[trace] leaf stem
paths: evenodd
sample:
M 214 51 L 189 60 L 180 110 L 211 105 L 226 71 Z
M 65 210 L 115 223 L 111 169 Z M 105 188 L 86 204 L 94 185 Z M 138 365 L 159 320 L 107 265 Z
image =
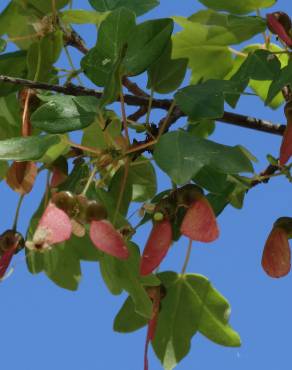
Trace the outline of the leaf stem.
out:
M 94 165 L 93 170 L 92 170 L 87 182 L 81 194 L 82 195 L 86 195 L 87 192 L 96 174 L 97 170 L 97 166 L 95 165 Z
M 241 56 L 243 57 L 247 57 L 247 54 L 239 51 L 231 47 L 228 47 L 229 51 L 233 53 L 235 55 Z
M 187 251 L 185 259 L 181 272 L 182 275 L 184 275 L 190 258 L 192 247 L 192 241 L 193 240 L 189 239 Z
M 75 148 L 81 149 L 81 150 L 96 154 L 97 155 L 101 155 L 102 153 L 102 151 L 101 150 L 90 147 L 84 146 L 80 144 L 75 143 L 71 141 L 69 141 L 69 145 Z
M 122 86 L 121 88 L 120 97 L 121 108 L 122 120 L 124 130 L 128 145 L 130 145 L 130 141 L 128 129 L 126 113 L 125 106 L 125 102 L 123 92 Z
M 173 100 L 169 108 L 166 116 L 162 124 L 159 128 L 159 131 L 156 140 L 158 142 L 161 136 L 164 132 L 166 127 L 171 114 L 175 106 L 176 105 L 175 100 Z
M 129 157 L 127 157 L 125 162 L 123 178 L 122 179 L 119 195 L 113 219 L 113 225 L 115 226 L 116 221 L 121 205 L 125 190 L 129 172 L 129 168 L 130 162 Z
M 70 66 L 72 70 L 72 71 L 67 81 L 67 83 L 70 79 L 70 76 L 74 77 L 72 78 L 76 77 L 77 80 L 82 87 L 83 85 L 83 84 L 80 77 L 78 73 L 78 71 L 75 67 L 67 46 L 64 46 L 65 53 Z
M 15 213 L 15 215 L 13 223 L 12 230 L 16 231 L 17 229 L 18 220 L 21 206 L 24 198 L 25 194 L 21 194 L 18 201 Z
M 150 112 L 151 114 L 152 103 L 154 94 L 154 90 L 152 89 L 151 88 L 151 93 L 149 98 L 148 107 L 146 115 L 146 122 L 145 124 L 147 128 L 149 126 Z

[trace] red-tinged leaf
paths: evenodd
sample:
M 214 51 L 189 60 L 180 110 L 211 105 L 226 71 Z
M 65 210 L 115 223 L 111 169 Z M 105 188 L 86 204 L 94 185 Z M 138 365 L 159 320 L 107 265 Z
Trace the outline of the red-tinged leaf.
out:
M 90 224 L 90 239 L 97 249 L 99 249 L 104 252 L 120 259 L 128 259 L 129 253 L 127 247 L 121 235 L 113 226 L 109 221 L 105 220 L 100 220 L 98 221 L 92 221 Z
M 161 262 L 166 255 L 168 251 L 172 241 L 172 229 L 170 221 L 166 219 L 156 223 L 153 227 L 145 247 L 143 253 L 140 266 L 140 271 L 141 275 L 147 275 L 151 273 L 155 268 L 159 266 Z
M 282 165 L 286 164 L 292 155 L 292 124 L 287 124 L 283 137 L 280 149 L 280 156 L 279 161 L 280 165 Z
M 208 243 L 213 241 L 217 239 L 219 235 L 219 231 L 215 215 L 211 206 L 207 200 L 203 197 L 202 197 L 194 202 L 187 211 L 183 219 L 180 229 L 181 233 L 186 236 L 192 240 Z
M 269 235 L 265 245 L 262 257 L 262 266 L 266 273 L 273 278 L 277 278 L 282 277 L 288 274 L 290 270 L 291 264 L 291 254 L 290 247 L 288 241 L 288 236 L 286 231 L 282 228 L 278 227 L 274 227 Z
M 41 249 L 50 247 L 51 245 L 61 243 L 71 238 L 72 228 L 71 221 L 67 214 L 62 210 L 57 207 L 52 203 L 50 202 L 40 220 L 34 235 L 32 242 L 26 242 L 26 247 L 35 249 L 33 248 Z
M 15 252 L 15 249 L 11 249 L 9 250 L 8 250 L 1 256 L 0 261 L 0 279 L 2 279 L 5 274 L 6 271 L 10 263 Z
M 37 169 L 37 165 L 33 162 L 13 162 L 8 171 L 6 179 L 7 184 L 15 191 L 21 194 L 25 194 L 29 193 L 32 189 L 37 175 L 38 170 Z
M 287 46 L 292 47 L 292 39 L 288 33 L 286 31 L 282 24 L 280 23 L 275 15 L 271 13 L 272 14 L 267 14 L 267 19 L 269 28 L 276 34 L 279 36 L 279 37 Z

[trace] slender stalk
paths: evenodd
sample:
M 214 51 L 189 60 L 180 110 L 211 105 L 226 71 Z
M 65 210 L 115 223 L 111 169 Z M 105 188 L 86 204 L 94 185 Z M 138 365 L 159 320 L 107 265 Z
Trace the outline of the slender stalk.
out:
M 189 239 L 187 251 L 185 259 L 181 272 L 182 275 L 184 275 L 190 258 L 192 246 L 192 241 L 193 240 Z
M 23 194 L 21 195 L 20 195 L 17 205 L 16 209 L 13 223 L 12 230 L 16 231 L 17 229 L 17 227 L 19 216 L 20 211 L 23 200 L 25 195 Z
M 87 195 L 86 194 L 96 174 L 97 170 L 97 166 L 95 165 L 94 164 L 93 170 L 92 170 L 87 182 L 81 194 L 83 195 Z
M 127 181 L 129 172 L 129 166 L 130 162 L 128 157 L 127 156 L 124 168 L 124 173 L 121 184 L 119 195 L 113 219 L 113 225 L 115 226 L 116 221 L 121 205 L 123 199 L 124 193 L 126 186 Z
M 101 155 L 102 153 L 102 151 L 101 150 L 90 147 L 84 146 L 80 144 L 75 143 L 71 141 L 69 141 L 69 145 L 75 148 L 81 149 L 81 150 L 96 154 L 97 155 Z
M 25 99 L 23 112 L 22 115 L 22 136 L 25 137 L 30 136 L 31 134 L 31 125 L 29 117 L 29 105 L 31 93 L 31 91 L 32 90 L 28 89 Z
M 270 40 L 269 42 L 269 38 L 266 32 L 265 31 L 263 32 L 262 33 L 264 40 L 264 41 L 266 48 L 268 48 Z M 259 17 L 261 17 L 260 9 L 256 9 L 256 15 Z
M 235 49 L 231 47 L 228 47 L 229 51 L 230 51 L 235 55 L 241 56 L 243 57 L 247 57 L 247 54 L 242 52 L 238 51 Z
M 130 141 L 128 129 L 127 120 L 125 106 L 125 102 L 122 88 L 121 87 L 120 98 L 121 107 L 122 119 L 123 127 L 125 132 L 125 136 L 127 140 L 129 146 L 130 142 Z
M 74 78 L 75 76 L 77 80 L 81 87 L 82 85 L 83 87 L 83 84 L 80 77 L 77 72 L 78 72 L 74 65 L 73 61 L 67 47 L 68 46 L 64 46 L 65 53 L 70 66 L 72 70 L 71 76 L 72 75 L 74 74 Z
M 159 140 L 154 140 L 152 141 L 151 141 L 147 143 L 140 145 L 137 146 L 126 151 L 125 153 L 126 155 L 132 153 L 134 153 L 141 150 L 148 148 L 148 147 L 153 145 L 157 143 L 158 141 Z
M 52 21 L 55 26 L 57 23 L 57 13 L 56 0 L 51 0 L 52 8 L 52 17 L 53 15 L 52 20 Z
M 50 184 L 50 178 L 51 172 L 49 170 L 47 171 L 46 182 L 45 195 L 44 204 L 44 208 L 45 210 L 47 206 L 49 201 Z
M 149 98 L 148 107 L 146 115 L 146 126 L 149 126 L 150 112 L 151 114 L 152 103 L 154 94 L 154 90 L 152 89 L 151 88 L 151 93 Z
M 159 128 L 159 130 L 156 141 L 158 142 L 161 136 L 165 130 L 166 127 L 168 123 L 168 121 L 173 110 L 175 106 L 175 101 L 173 100 L 169 108 L 166 116 L 162 124 Z

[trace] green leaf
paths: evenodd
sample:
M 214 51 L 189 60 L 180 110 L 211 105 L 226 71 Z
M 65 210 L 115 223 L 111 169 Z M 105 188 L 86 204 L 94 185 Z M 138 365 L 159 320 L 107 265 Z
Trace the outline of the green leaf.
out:
M 221 194 L 218 194 L 208 193 L 206 197 L 211 205 L 216 216 L 217 217 L 218 217 L 229 203 L 225 195 Z
M 74 194 L 78 194 L 82 192 L 88 179 L 90 175 L 90 173 L 88 165 L 83 159 L 79 159 L 74 162 L 74 166 L 70 174 L 66 180 L 59 186 L 58 190 L 61 191 L 63 190 L 72 192 Z
M 281 66 L 279 61 L 277 57 L 267 50 L 259 49 L 255 49 L 257 50 L 250 51 L 248 55 L 240 66 L 235 74 L 231 76 L 231 81 L 242 81 L 241 90 L 243 92 L 251 79 L 258 81 L 266 81 L 271 80 L 277 77 L 280 71 Z M 235 108 L 240 96 L 236 96 L 227 96 L 226 100 L 231 107 Z
M 89 237 L 89 233 L 86 233 L 84 237 L 80 238 L 73 235 L 72 235 L 70 239 L 66 244 L 70 248 L 74 251 L 74 255 L 80 260 L 87 261 L 99 261 L 102 256 L 102 252 L 99 251 L 92 243 Z
M 222 45 L 237 44 L 242 42 L 248 40 L 254 36 L 266 30 L 266 22 L 263 18 L 254 16 L 250 17 L 245 16 L 241 17 L 228 14 L 220 13 L 214 11 L 210 9 L 200 11 L 190 16 L 188 20 L 192 22 L 197 23 L 208 26 L 210 29 L 210 35 L 216 43 L 222 43 Z M 212 35 L 212 30 L 214 32 Z
M 129 333 L 137 330 L 143 327 L 148 323 L 148 319 L 136 313 L 134 303 L 131 297 L 129 296 L 126 300 L 118 313 L 115 318 L 113 328 L 116 332 L 125 333 Z
M 237 96 L 242 89 L 242 82 L 219 80 L 210 80 L 200 84 L 188 86 L 177 91 L 175 95 L 175 100 L 180 109 L 194 121 L 204 119 L 204 118 L 209 119 L 222 117 L 224 113 L 224 102 L 225 96 L 231 94 Z
M 21 132 L 21 115 L 19 102 L 16 96 L 17 95 L 13 93 L 4 97 L 0 97 L 0 140 L 7 139 L 13 137 L 19 136 Z
M 132 191 L 133 193 L 132 185 L 131 181 L 128 175 L 125 179 L 125 167 L 121 167 L 115 174 L 111 180 L 111 181 L 109 185 L 109 190 L 108 192 L 111 197 L 112 201 L 117 205 L 120 197 L 122 184 L 125 182 L 124 187 L 124 189 L 122 193 L 122 197 L 119 209 L 119 213 L 125 217 L 126 217 L 132 198 Z
M 106 86 L 116 68 L 116 63 L 120 58 L 121 52 L 126 44 L 129 35 L 135 26 L 135 17 L 134 13 L 126 9 L 122 8 L 112 12 L 102 23 L 99 30 L 97 45 L 89 51 L 85 57 L 81 61 L 81 66 L 88 78 L 98 86 Z
M 233 61 L 231 53 L 227 46 L 226 42 L 223 44 L 222 40 L 216 40 L 218 28 L 218 26 L 209 26 L 194 22 L 182 17 L 174 17 L 175 21 L 184 29 L 181 31 L 176 33 L 173 37 L 173 48 L 172 57 L 176 59 L 179 58 L 187 58 L 189 62 L 188 66 L 192 69 L 192 83 L 196 83 L 201 80 L 205 80 L 214 78 L 218 79 L 222 78 L 231 70 Z M 216 60 L 216 63 L 211 63 L 212 60 Z M 223 31 L 226 32 L 226 31 L 223 27 Z
M 277 79 L 273 80 L 269 88 L 268 95 L 266 100 L 266 104 L 269 104 L 282 89 L 284 86 L 288 85 L 292 86 L 292 60 L 290 60 L 287 66 L 282 69 Z
M 23 6 L 29 8 L 31 7 L 36 9 L 44 14 L 51 13 L 52 11 L 52 5 L 49 1 L 45 0 L 24 0 L 26 1 L 20 0 L 16 0 L 21 2 Z M 60 9 L 64 7 L 68 4 L 70 0 L 55 0 L 56 9 Z
M 188 124 L 187 131 L 193 135 L 198 136 L 196 137 L 206 138 L 212 134 L 214 132 L 215 128 L 215 124 L 214 120 L 202 119 L 203 120 L 192 122 L 194 121 L 189 121 Z
M 49 133 L 63 133 L 71 131 L 80 130 L 90 125 L 95 119 L 97 115 L 97 109 L 98 101 L 96 98 L 88 96 L 89 97 L 81 96 L 77 97 L 73 96 L 68 96 L 56 95 L 52 100 L 44 104 L 40 107 L 32 114 L 31 119 L 32 126 Z
M 6 48 L 7 44 L 7 43 L 4 39 L 0 39 L 0 53 L 4 52 Z
M 3 180 L 5 177 L 9 167 L 7 162 L 1 161 L 0 164 L 0 180 Z
M 22 51 L 11 52 L 0 55 L 0 75 L 6 75 L 12 77 L 17 77 L 22 78 L 26 77 L 27 70 L 26 61 L 26 52 Z M 20 89 L 20 87 L 14 84 L 5 83 L 0 81 L 0 96 L 4 96 L 9 94 Z
M 85 57 L 81 61 L 81 66 L 88 78 L 97 85 L 105 87 L 101 102 L 101 105 L 114 101 L 119 94 L 121 89 L 121 64 L 124 57 L 129 34 L 132 33 L 135 26 L 135 16 L 133 12 L 124 8 L 120 8 L 112 12 L 102 23 L 99 30 L 97 45 L 89 51 Z
M 257 10 L 263 8 L 271 7 L 275 4 L 276 0 L 238 0 L 234 1 L 226 0 L 198 0 L 205 6 L 212 9 L 221 11 L 225 11 L 236 14 L 246 14 Z
M 182 184 L 187 182 L 192 178 L 206 165 L 207 165 L 220 172 L 228 174 L 243 172 L 253 172 L 253 168 L 251 162 L 242 152 L 238 147 L 232 147 L 216 143 L 206 139 L 197 138 L 186 132 L 181 131 L 164 134 L 156 145 L 154 153 L 154 158 L 158 166 L 177 184 Z
M 63 138 L 59 135 L 46 135 L 42 136 L 18 137 L 0 141 L 0 160 L 8 160 L 25 161 L 29 160 L 36 161 L 41 159 L 46 153 L 49 149 L 63 142 Z
M 130 75 L 137 75 L 143 72 L 160 57 L 169 43 L 173 28 L 173 20 L 166 18 L 164 19 L 160 19 L 147 21 L 136 26 L 132 31 L 128 38 L 126 54 L 123 63 L 124 73 Z
M 245 60 L 241 65 L 236 74 L 232 77 L 233 79 L 246 80 L 252 79 L 261 81 L 272 80 L 277 77 L 280 71 L 281 67 L 280 62 L 277 57 L 267 50 L 260 49 L 250 52 Z
M 170 42 L 169 44 L 161 56 L 149 67 L 148 72 L 148 79 L 147 88 L 159 93 L 164 94 L 171 92 L 177 89 L 181 84 L 184 78 L 186 72 L 188 60 L 186 59 L 171 59 L 171 50 L 172 46 Z
M 152 198 L 156 193 L 157 188 L 155 171 L 151 163 L 147 159 L 142 157 L 137 159 L 137 161 L 132 163 L 128 171 L 127 179 L 124 190 L 121 204 L 119 210 L 122 215 L 125 216 L 127 215 L 128 211 L 131 201 L 144 202 Z M 122 166 L 115 174 L 111 180 L 109 187 L 109 193 L 114 203 L 117 204 L 120 195 L 121 185 L 124 180 L 125 169 Z
M 159 316 L 155 337 L 152 343 L 155 352 L 166 370 L 171 370 L 186 356 L 190 349 L 192 337 L 199 332 L 215 343 L 226 346 L 235 347 L 240 346 L 240 337 L 228 324 L 230 312 L 230 307 L 228 301 L 214 288 L 206 277 L 196 274 L 178 275 L 172 272 L 166 272 L 158 275 L 166 288 L 167 293 L 161 304 L 162 307 Z
M 101 22 L 106 18 L 107 14 L 103 14 L 93 11 L 89 11 L 81 9 L 70 9 L 68 10 L 64 10 L 60 15 L 63 22 L 67 24 L 93 24 L 100 25 Z
M 135 305 L 135 311 L 142 316 L 149 319 L 151 317 L 152 309 L 152 304 L 140 280 L 139 267 L 140 259 L 138 246 L 130 242 L 128 245 L 130 253 L 130 257 L 126 260 L 120 260 L 114 257 L 104 254 L 103 258 L 100 259 L 100 266 L 102 275 L 110 291 L 114 294 L 119 294 L 125 289 L 131 296 Z
M 25 12 L 22 5 L 15 2 L 10 2 L 4 10 L 0 15 L 0 35 L 7 34 L 11 39 L 20 37 L 20 39 L 13 42 L 22 49 L 27 49 L 31 43 L 35 41 L 35 39 L 30 37 L 23 39 L 23 37 L 31 35 L 35 33 L 35 29 L 33 27 L 31 23 L 40 21 L 32 14 L 28 14 L 27 11 Z
M 44 261 L 44 271 L 49 278 L 56 284 L 61 287 L 70 290 L 77 290 L 81 277 L 81 273 L 80 262 L 78 258 L 75 254 L 70 245 L 70 241 L 66 242 L 66 243 L 53 246 L 51 250 L 46 251 L 43 255 Z
M 115 146 L 115 139 L 121 136 L 122 128 L 122 124 L 118 116 L 114 112 L 109 110 L 104 112 L 103 114 L 98 115 L 93 124 L 83 130 L 82 145 L 103 150 Z
M 31 45 L 27 53 L 28 79 L 35 80 L 43 82 L 48 82 L 52 76 L 53 68 L 54 63 L 57 62 L 63 47 L 63 32 L 57 31 L 47 35 Z
M 154 197 L 155 193 L 156 195 L 157 187 L 156 174 L 153 166 L 149 160 L 140 156 L 130 167 L 129 174 L 129 179 L 132 184 L 133 188 L 132 201 L 139 202 L 144 202 Z
M 106 0 L 108 1 L 100 0 L 89 0 L 90 3 L 92 7 L 101 12 L 112 11 L 121 7 L 123 7 L 127 8 L 136 13 L 137 16 L 141 15 L 149 11 L 155 7 L 159 4 L 159 1 L 155 0 L 148 0 L 144 1 L 138 0 Z
M 194 182 L 201 187 L 213 193 L 221 193 L 226 188 L 227 176 L 226 174 L 219 172 L 208 166 L 204 166 L 195 176 L 193 179 Z
M 253 80 L 251 76 L 248 83 L 249 87 L 261 98 L 261 100 L 265 101 L 267 97 L 270 84 L 270 81 L 258 80 Z M 232 70 L 224 79 L 228 79 L 233 75 L 232 79 L 237 78 L 249 78 L 248 73 L 248 70 L 245 70 L 247 73 L 245 76 L 239 72 L 243 63 L 246 61 L 246 57 L 241 55 L 237 55 L 234 61 L 234 65 Z M 271 108 L 275 109 L 279 107 L 283 103 L 284 97 L 280 91 L 273 100 L 268 104 Z M 257 50 L 262 50 L 262 44 L 252 44 L 254 45 L 249 45 L 240 51 L 244 54 L 248 54 Z M 277 54 L 277 58 L 280 62 L 282 68 L 288 65 L 288 54 Z M 274 44 L 269 44 L 268 51 L 273 52 L 277 52 L 284 50 L 278 46 Z M 271 53 L 269 58 L 273 58 Z M 276 78 L 276 72 L 274 76 Z

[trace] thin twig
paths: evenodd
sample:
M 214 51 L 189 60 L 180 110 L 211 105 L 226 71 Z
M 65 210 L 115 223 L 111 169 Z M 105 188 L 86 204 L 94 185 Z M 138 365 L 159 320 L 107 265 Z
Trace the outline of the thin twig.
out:
M 98 98 L 102 97 L 102 93 L 93 89 L 89 89 L 84 87 L 71 84 L 64 86 L 60 85 L 56 85 L 33 81 L 25 79 L 12 77 L 8 76 L 0 75 L 0 82 L 8 83 L 25 86 L 42 90 L 53 91 L 67 95 L 82 96 L 94 96 Z M 221 118 L 217 118 L 216 121 L 222 122 L 233 125 L 282 136 L 285 129 L 285 125 L 279 124 L 275 124 L 269 121 L 248 116 L 229 112 L 225 112 Z M 149 103 L 149 99 L 143 97 L 125 94 L 124 96 L 124 100 L 127 105 L 134 106 L 142 106 L 147 107 Z M 173 102 L 171 99 L 153 99 L 152 104 L 152 108 L 168 110 Z M 178 107 L 175 107 L 173 113 L 176 112 L 175 119 L 186 116 Z

